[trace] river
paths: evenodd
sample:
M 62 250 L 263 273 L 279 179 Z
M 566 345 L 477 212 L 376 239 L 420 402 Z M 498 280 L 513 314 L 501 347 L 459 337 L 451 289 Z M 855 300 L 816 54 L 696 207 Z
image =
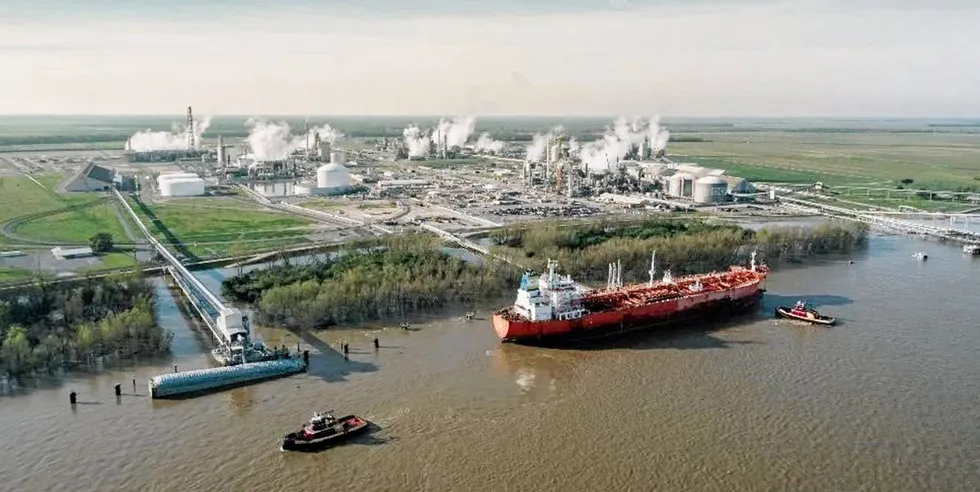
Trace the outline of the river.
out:
M 350 361 L 332 352 L 314 354 L 308 374 L 187 400 L 155 402 L 147 397 L 146 378 L 178 366 L 189 369 L 208 365 L 201 343 L 161 285 L 160 321 L 175 332 L 174 361 L 75 378 L 13 396 L 0 396 L 0 491 L 87 490 L 189 491 L 194 490 L 302 490 L 561 491 L 583 490 L 814 491 L 972 491 L 980 489 L 980 344 L 976 290 L 980 260 L 963 256 L 958 247 L 891 236 L 873 236 L 867 253 L 810 264 L 773 272 L 763 306 L 756 315 L 706 328 L 642 335 L 591 350 L 551 350 L 499 344 L 485 317 L 494 303 L 477 307 L 478 319 L 467 322 L 453 315 L 417 321 L 418 332 L 380 327 L 326 331 L 303 343 L 318 348 L 350 340 Z M 304 422 L 313 410 L 360 413 L 379 425 L 377 432 L 354 443 L 317 454 L 281 453 L 276 439 Z M 773 307 L 803 298 L 842 321 L 831 329 L 772 319 Z M 267 342 L 295 345 L 295 336 L 274 330 L 260 330 Z M 206 272 L 203 280 L 215 286 L 223 272 Z M 76 410 L 68 406 L 68 391 L 80 393 Z M 117 401 L 111 387 L 121 381 L 126 394 Z M 919 263 L 911 255 L 921 249 L 930 257 Z M 376 333 L 383 347 L 376 352 L 369 342 Z M 132 395 L 131 378 L 138 377 L 137 395 Z

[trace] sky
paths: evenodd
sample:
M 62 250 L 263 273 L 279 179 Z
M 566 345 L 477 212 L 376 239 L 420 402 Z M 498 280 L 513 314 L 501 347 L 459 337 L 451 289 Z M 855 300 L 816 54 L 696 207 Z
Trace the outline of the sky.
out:
M 191 104 L 197 114 L 274 115 L 613 115 L 714 116 L 979 117 L 980 111 L 980 3 L 975 0 L 595 0 L 281 0 L 274 2 L 255 0 L 1 0 L 0 17 L 0 114 L 180 114 Z

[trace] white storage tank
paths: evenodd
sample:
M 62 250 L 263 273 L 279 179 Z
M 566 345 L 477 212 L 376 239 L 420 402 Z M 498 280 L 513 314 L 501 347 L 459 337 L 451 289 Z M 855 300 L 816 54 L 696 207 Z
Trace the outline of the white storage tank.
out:
M 692 197 L 695 178 L 693 175 L 686 173 L 678 173 L 668 178 L 668 195 L 675 197 Z
M 693 199 L 696 203 L 703 204 L 711 204 L 723 202 L 727 200 L 727 190 L 728 186 L 725 180 L 717 176 L 706 176 L 699 179 L 695 182 Z
M 321 189 L 332 189 L 334 190 L 345 189 L 349 187 L 350 177 L 348 169 L 342 165 L 335 163 L 331 163 L 319 167 L 317 171 L 317 187 Z
M 330 163 L 333 164 L 342 165 L 346 163 L 346 158 L 345 154 L 341 151 L 337 150 L 330 150 Z
M 170 179 L 160 182 L 159 188 L 162 196 L 168 197 L 201 196 L 205 194 L 205 182 L 200 178 L 179 178 L 177 179 Z

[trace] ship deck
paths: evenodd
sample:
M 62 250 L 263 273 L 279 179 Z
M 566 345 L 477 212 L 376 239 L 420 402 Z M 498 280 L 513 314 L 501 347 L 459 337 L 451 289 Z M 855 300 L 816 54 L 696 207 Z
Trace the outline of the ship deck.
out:
M 745 269 L 734 269 L 730 271 L 687 276 L 680 278 L 669 284 L 658 282 L 651 286 L 646 284 L 634 284 L 615 289 L 602 289 L 588 293 L 581 301 L 583 307 L 592 312 L 597 312 L 630 308 L 701 293 L 724 291 L 740 287 L 758 281 L 765 276 L 766 271 L 753 271 Z M 694 286 L 700 282 L 700 290 Z

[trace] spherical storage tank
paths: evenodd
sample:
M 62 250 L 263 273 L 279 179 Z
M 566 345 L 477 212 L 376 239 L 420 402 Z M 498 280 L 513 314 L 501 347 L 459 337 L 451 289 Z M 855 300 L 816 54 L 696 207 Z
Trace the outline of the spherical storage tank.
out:
M 318 168 L 317 173 L 317 187 L 324 189 L 343 189 L 349 187 L 350 178 L 348 169 L 342 165 L 334 163 L 330 163 Z
M 716 176 L 706 176 L 699 179 L 695 182 L 693 199 L 696 203 L 705 204 L 719 203 L 727 200 L 727 182 L 721 178 Z
M 693 175 L 686 173 L 679 173 L 672 176 L 668 179 L 668 195 L 675 197 L 692 197 L 695 177 Z

